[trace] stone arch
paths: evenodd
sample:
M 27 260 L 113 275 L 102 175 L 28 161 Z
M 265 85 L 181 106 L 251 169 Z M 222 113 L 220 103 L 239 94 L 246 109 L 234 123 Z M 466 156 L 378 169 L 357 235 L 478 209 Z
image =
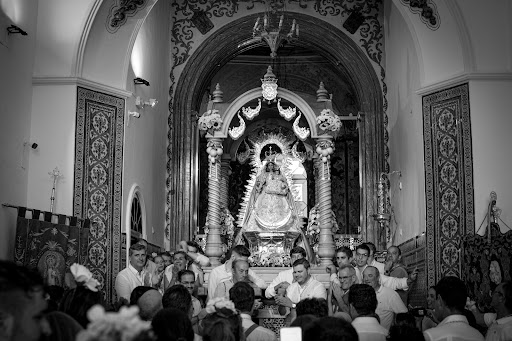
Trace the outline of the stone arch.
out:
M 171 233 L 171 239 L 182 240 L 193 234 L 192 227 L 197 225 L 195 207 L 192 202 L 196 194 L 186 194 L 197 190 L 197 181 L 194 169 L 197 151 L 190 147 L 196 145 L 195 138 L 197 129 L 192 123 L 190 115 L 199 111 L 204 94 L 219 66 L 223 65 L 239 52 L 238 47 L 240 43 L 249 39 L 255 21 L 259 13 L 255 13 L 230 22 L 211 34 L 195 51 L 189 58 L 174 87 L 170 89 L 171 94 L 175 88 L 173 99 L 169 103 L 170 114 L 169 118 L 168 171 L 171 175 L 167 179 L 168 201 L 167 222 L 168 226 L 177 226 L 190 227 L 189 231 L 176 231 Z M 362 120 L 361 125 L 361 154 L 365 161 L 361 168 L 362 197 L 361 208 L 361 221 L 363 238 L 377 243 L 377 234 L 372 216 L 376 205 L 375 184 L 384 167 L 384 124 L 382 88 L 373 65 L 360 47 L 349 37 L 339 29 L 323 20 L 299 13 L 293 13 L 294 18 L 301 23 L 301 37 L 296 44 L 317 51 L 325 57 L 338 72 L 346 76 L 353 86 Z M 170 212 L 183 212 L 180 216 Z

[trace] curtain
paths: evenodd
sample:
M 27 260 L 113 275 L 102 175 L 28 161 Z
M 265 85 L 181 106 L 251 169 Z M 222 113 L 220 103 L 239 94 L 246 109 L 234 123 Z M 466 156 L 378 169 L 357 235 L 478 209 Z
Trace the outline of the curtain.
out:
M 14 259 L 17 264 L 32 268 L 37 268 L 44 278 L 47 285 L 65 286 L 65 275 L 70 272 L 69 267 L 74 263 L 84 264 L 87 258 L 90 219 L 84 220 L 64 215 L 56 215 L 50 212 L 45 212 L 19 207 L 18 212 L 15 242 L 15 252 Z M 32 212 L 31 218 L 26 218 L 27 212 Z

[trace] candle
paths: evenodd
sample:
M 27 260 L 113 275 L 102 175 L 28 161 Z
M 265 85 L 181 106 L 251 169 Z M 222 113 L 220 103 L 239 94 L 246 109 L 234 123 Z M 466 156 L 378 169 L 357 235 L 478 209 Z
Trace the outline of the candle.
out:
M 294 18 L 292 24 L 292 29 L 291 30 L 292 32 L 295 31 L 296 21 Z
M 298 38 L 299 34 L 299 24 L 297 24 L 296 27 L 296 35 Z
M 268 18 L 267 20 L 267 16 L 265 13 L 264 18 L 264 26 L 265 30 L 267 28 Z
M 279 23 L 279 28 L 281 28 L 283 23 L 284 15 L 281 15 Z

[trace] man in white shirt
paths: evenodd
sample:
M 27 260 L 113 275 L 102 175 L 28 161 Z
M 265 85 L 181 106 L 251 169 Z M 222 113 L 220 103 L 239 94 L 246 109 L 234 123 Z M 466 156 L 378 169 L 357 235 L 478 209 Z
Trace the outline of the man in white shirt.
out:
M 196 318 L 199 314 L 202 308 L 201 303 L 194 295 L 195 283 L 196 283 L 195 279 L 195 275 L 193 271 L 185 269 L 186 270 L 181 270 L 178 274 L 178 278 L 179 282 L 178 283 L 184 286 L 190 294 L 191 296 L 193 312 L 192 315 L 192 322 L 193 324 L 197 323 L 197 318 Z
M 130 246 L 129 253 L 129 263 L 128 267 L 119 272 L 115 281 L 115 290 L 120 301 L 124 300 L 129 301 L 131 293 L 135 287 L 145 285 L 150 286 L 151 281 L 150 280 L 149 275 L 144 269 L 146 262 L 146 248 L 138 243 Z
M 232 262 L 239 259 L 247 261 L 250 255 L 250 251 L 243 245 L 237 245 L 231 249 L 229 257 L 227 261 L 223 264 L 213 269 L 210 274 L 208 281 L 208 298 L 207 303 L 214 295 L 217 287 L 222 281 L 232 279 Z M 265 289 L 267 286 L 266 282 L 262 279 L 253 271 L 249 268 L 248 276 L 249 280 L 261 289 Z
M 293 282 L 293 265 L 291 268 L 280 272 L 279 273 L 268 286 L 265 292 L 265 296 L 268 298 L 276 297 L 278 290 L 286 290 L 289 285 Z M 298 246 L 293 248 L 290 252 L 291 264 L 292 264 L 298 259 L 306 258 L 306 252 L 304 248 Z
M 248 282 L 249 263 L 247 261 L 239 259 L 232 262 L 232 279 L 225 280 L 220 283 L 217 287 L 215 294 L 212 298 L 220 297 L 224 297 L 229 298 L 229 291 L 236 283 L 241 282 L 247 282 L 252 288 L 253 284 Z M 257 287 L 253 287 L 253 295 L 258 295 L 256 296 L 261 297 L 261 290 Z
M 375 254 L 377 250 L 375 244 L 371 242 L 366 242 L 365 244 L 367 245 L 370 251 L 369 257 L 368 257 L 367 261 L 367 265 L 373 266 L 377 268 L 378 269 L 380 274 L 383 275 L 385 270 L 385 264 L 377 261 L 375 258 Z
M 255 302 L 254 289 L 247 283 L 242 281 L 234 284 L 234 285 L 229 291 L 229 298 L 234 304 L 236 309 L 240 311 L 240 315 L 242 320 L 242 325 L 244 332 L 246 341 L 275 341 L 277 338 L 274 332 L 266 328 L 257 325 L 253 322 L 251 317 L 256 303 Z
M 298 302 L 305 298 L 320 298 L 327 299 L 327 293 L 323 284 L 312 277 L 310 271 L 310 263 L 305 258 L 296 260 L 293 264 L 293 268 L 294 282 L 286 289 L 286 296 L 282 296 L 280 295 L 276 296 L 275 300 L 278 305 L 292 309 L 294 311 Z
M 456 277 L 452 276 L 445 276 L 436 284 L 436 300 L 434 303 L 434 313 L 436 320 L 441 321 L 436 327 L 425 330 L 424 335 L 426 341 L 483 341 L 484 338 L 477 329 L 469 326 L 468 321 L 463 312 L 465 308 L 467 293 L 466 287 L 463 281 Z
M 393 290 L 407 290 L 411 284 L 417 280 L 418 271 L 419 270 L 415 269 L 409 274 L 408 278 L 398 278 L 387 276 L 379 271 L 379 280 L 381 285 L 385 287 L 389 288 Z M 365 244 L 361 244 L 356 247 L 356 253 L 355 257 L 356 261 L 356 265 L 355 269 L 356 271 L 357 283 L 364 284 L 363 277 L 363 271 L 370 265 L 366 264 L 370 254 L 370 248 Z
M 395 314 L 409 312 L 399 296 L 395 291 L 380 284 L 379 273 L 378 269 L 372 266 L 367 266 L 363 273 L 364 284 L 368 284 L 375 290 L 378 303 L 376 310 L 376 314 L 380 317 L 380 324 L 385 328 L 389 330 L 394 320 Z
M 492 295 L 491 305 L 496 312 L 496 320 L 490 325 L 486 335 L 486 341 L 501 341 L 512 340 L 512 281 L 508 281 L 499 284 L 495 289 Z
M 353 319 L 352 325 L 356 330 L 359 337 L 359 341 L 385 341 L 389 330 L 380 325 L 375 313 L 378 303 L 375 291 L 371 286 L 364 284 L 353 284 L 349 293 L 350 314 Z

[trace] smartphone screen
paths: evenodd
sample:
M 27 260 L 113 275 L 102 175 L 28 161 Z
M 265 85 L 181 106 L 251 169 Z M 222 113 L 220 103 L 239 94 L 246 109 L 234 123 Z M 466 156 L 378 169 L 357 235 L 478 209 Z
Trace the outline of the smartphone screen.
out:
M 286 327 L 280 329 L 280 340 L 283 341 L 302 341 L 302 331 L 300 327 Z

